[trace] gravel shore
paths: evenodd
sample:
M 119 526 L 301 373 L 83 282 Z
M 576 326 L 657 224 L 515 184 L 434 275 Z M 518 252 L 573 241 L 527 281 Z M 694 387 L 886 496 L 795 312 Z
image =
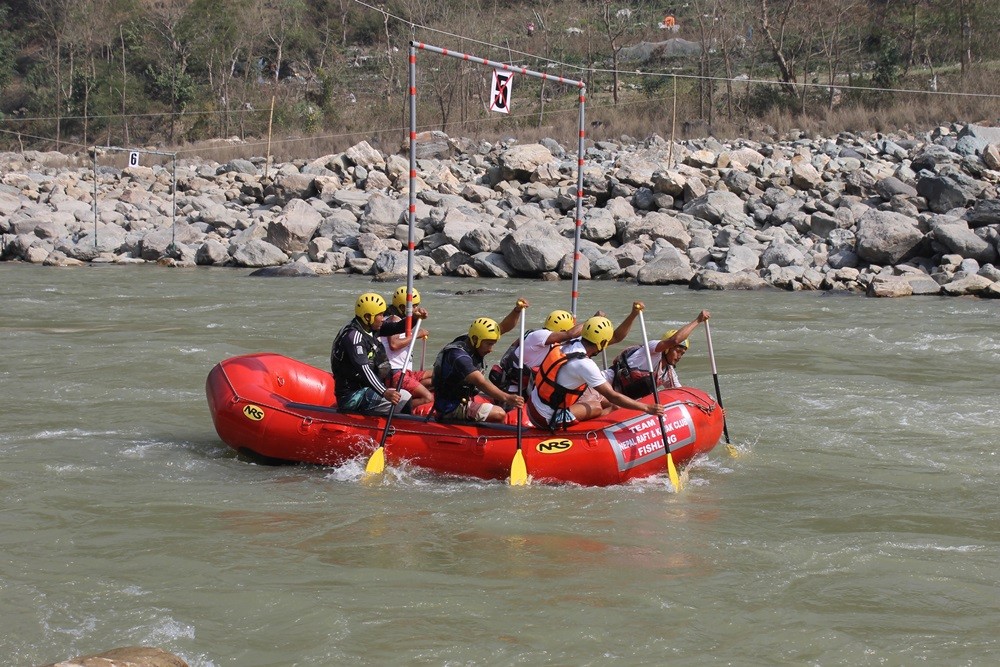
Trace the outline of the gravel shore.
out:
M 684 284 L 701 289 L 845 290 L 874 296 L 945 295 L 1000 296 L 1000 200 L 1000 128 L 954 124 L 921 135 L 843 134 L 827 138 L 788 135 L 769 143 L 704 139 L 672 143 L 658 137 L 597 143 L 586 149 L 579 278 Z M 177 160 L 175 193 L 171 166 L 98 167 L 96 208 L 93 166 L 67 167 L 67 155 L 31 151 L 0 154 L 0 229 L 3 259 L 64 267 L 95 263 L 239 266 L 279 275 L 363 274 L 393 281 L 405 273 L 409 171 L 407 147 L 388 155 L 362 142 L 341 153 L 267 166 L 261 158 L 218 163 L 198 158 Z M 432 132 L 417 137 L 416 274 L 558 280 L 572 276 L 576 202 L 576 154 L 553 141 L 491 144 Z

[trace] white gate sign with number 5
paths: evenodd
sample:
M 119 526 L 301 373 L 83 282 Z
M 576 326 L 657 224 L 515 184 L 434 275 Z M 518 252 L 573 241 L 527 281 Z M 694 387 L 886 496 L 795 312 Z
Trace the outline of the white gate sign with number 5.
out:
M 139 154 L 136 150 L 129 153 L 129 166 L 134 167 L 139 165 Z

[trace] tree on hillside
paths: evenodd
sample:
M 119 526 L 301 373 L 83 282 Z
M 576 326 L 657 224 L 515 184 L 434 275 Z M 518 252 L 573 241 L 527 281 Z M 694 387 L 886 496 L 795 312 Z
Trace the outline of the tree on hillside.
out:
M 196 36 L 203 29 L 188 12 L 190 0 L 164 0 L 147 7 L 144 23 L 149 35 L 144 44 L 146 55 L 146 66 L 144 72 L 149 87 L 155 99 L 170 105 L 170 121 L 169 140 L 174 141 L 178 114 L 195 96 L 196 83 L 188 71 L 188 63 L 194 45 L 198 40 Z
M 63 116 L 65 112 L 65 101 L 68 84 L 65 74 L 65 38 L 69 23 L 73 0 L 32 0 L 31 7 L 35 21 L 35 30 L 44 37 L 43 42 L 42 60 L 49 76 L 36 77 L 36 83 L 42 84 L 36 92 L 36 100 L 41 103 L 41 108 L 51 109 L 55 117 L 55 141 L 57 150 L 62 140 Z M 49 98 L 48 103 L 43 99 L 38 99 L 47 92 Z
M 796 38 L 791 34 L 790 21 L 797 10 L 798 0 L 758 0 L 758 8 L 757 23 L 770 52 L 772 59 L 778 70 L 780 80 L 789 94 L 794 95 L 796 90 L 796 78 L 794 67 Z
M 117 46 L 123 23 L 135 8 L 134 0 L 83 0 L 71 8 L 65 36 L 70 63 L 71 86 L 68 92 L 68 109 L 80 119 L 75 125 L 82 122 L 82 137 L 85 144 L 90 144 L 93 118 L 97 116 L 106 120 L 98 121 L 98 127 L 108 124 L 106 118 L 116 110 L 118 100 L 113 81 L 117 79 L 119 72 L 112 62 L 119 50 Z
M 831 0 L 819 6 L 815 16 L 816 34 L 819 50 L 819 54 L 823 61 L 828 87 L 826 91 L 827 109 L 832 111 L 839 97 L 837 83 L 844 71 L 854 63 L 858 54 L 859 35 L 865 20 L 866 10 L 861 0 Z
M 241 75 L 253 69 L 253 52 L 260 33 L 246 28 L 255 24 L 253 19 L 242 0 L 194 0 L 188 11 L 191 24 L 200 27 L 191 33 L 191 73 L 203 84 L 207 82 L 210 99 L 205 106 L 210 109 L 219 108 L 218 132 L 223 135 L 230 135 L 233 109 L 242 108 L 247 103 L 245 86 L 241 91 L 235 84 Z
M 267 76 L 275 82 L 279 81 L 287 61 L 301 54 L 303 45 L 310 37 L 305 22 L 308 9 L 303 0 L 256 0 L 255 7 L 257 18 L 267 44 L 269 69 Z
M 619 104 L 620 81 L 620 55 L 622 50 L 626 45 L 628 37 L 636 32 L 639 26 L 638 19 L 631 8 L 622 6 L 612 0 L 597 0 L 598 21 L 611 53 L 612 77 L 612 96 L 615 107 Z
M 16 42 L 14 36 L 8 28 L 9 24 L 9 8 L 4 6 L 0 6 L 0 90 L 2 92 L 11 81 L 14 73 L 14 62 L 16 50 Z

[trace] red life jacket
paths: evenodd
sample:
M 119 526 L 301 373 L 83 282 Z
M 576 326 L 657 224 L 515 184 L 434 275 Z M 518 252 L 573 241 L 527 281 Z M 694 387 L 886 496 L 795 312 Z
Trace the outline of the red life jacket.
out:
M 540 400 L 554 410 L 565 409 L 575 403 L 587 388 L 585 383 L 574 389 L 561 386 L 556 381 L 559 370 L 570 360 L 584 358 L 588 356 L 583 352 L 574 352 L 567 355 L 563 352 L 562 345 L 553 345 L 538 368 L 534 378 L 534 385 Z

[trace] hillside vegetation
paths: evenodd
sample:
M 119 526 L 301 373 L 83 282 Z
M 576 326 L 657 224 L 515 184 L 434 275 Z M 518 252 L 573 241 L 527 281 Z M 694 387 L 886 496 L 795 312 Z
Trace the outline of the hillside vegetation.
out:
M 693 0 L 682 3 L 594 0 L 385 0 L 376 4 L 351 0 L 32 0 L 0 3 L 0 147 L 76 150 L 92 145 L 180 147 L 223 137 L 257 155 L 269 150 L 285 158 L 340 150 L 363 139 L 391 147 L 404 141 L 408 125 L 407 54 L 411 39 L 587 83 L 587 130 L 590 136 L 752 135 L 795 127 L 823 132 L 917 128 L 955 120 L 996 123 L 1000 90 L 992 63 L 1000 21 L 1000 4 L 992 0 Z M 520 75 L 513 80 L 511 114 L 489 112 L 490 69 L 468 61 L 421 52 L 417 59 L 418 125 L 453 135 L 528 138 L 548 135 L 565 142 L 576 141 L 578 96 L 576 88 Z

